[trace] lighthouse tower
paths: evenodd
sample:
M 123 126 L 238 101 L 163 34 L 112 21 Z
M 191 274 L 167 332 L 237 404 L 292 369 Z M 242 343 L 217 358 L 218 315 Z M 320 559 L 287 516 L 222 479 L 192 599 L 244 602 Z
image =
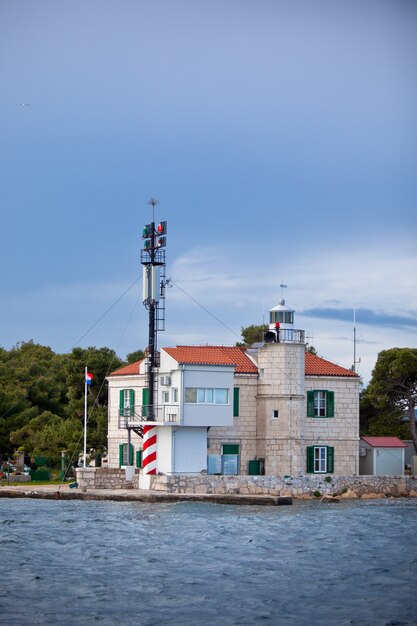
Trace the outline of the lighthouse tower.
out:
M 305 332 L 294 327 L 294 310 L 285 305 L 285 300 L 281 299 L 279 304 L 269 310 L 269 327 L 264 336 L 264 342 L 258 351 L 259 384 L 258 389 L 258 435 L 265 449 L 257 452 L 266 459 L 265 473 L 273 475 L 297 475 L 302 473 L 305 463 L 303 456 L 305 401 L 304 383 L 305 377 Z

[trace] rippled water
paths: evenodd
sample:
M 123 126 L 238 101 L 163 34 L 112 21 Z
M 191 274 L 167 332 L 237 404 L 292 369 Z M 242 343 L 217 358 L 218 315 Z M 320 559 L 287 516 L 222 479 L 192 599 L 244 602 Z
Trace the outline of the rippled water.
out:
M 202 503 L 143 504 L 130 502 L 54 501 L 19 499 L 0 499 L 0 551 L 3 574 L 0 579 L 0 623 L 18 626 L 25 624 L 119 624 L 159 625 L 222 624 L 417 624 L 416 584 L 417 580 L 417 500 L 351 501 L 338 504 L 298 503 L 288 507 L 227 506 Z

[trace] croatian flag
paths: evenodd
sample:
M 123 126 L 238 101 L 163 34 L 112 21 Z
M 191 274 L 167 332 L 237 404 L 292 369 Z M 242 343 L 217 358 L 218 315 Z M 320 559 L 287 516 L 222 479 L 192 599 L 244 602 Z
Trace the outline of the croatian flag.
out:
M 88 386 L 89 385 L 91 384 L 91 380 L 95 377 L 90 373 L 86 372 L 85 375 L 85 382 Z

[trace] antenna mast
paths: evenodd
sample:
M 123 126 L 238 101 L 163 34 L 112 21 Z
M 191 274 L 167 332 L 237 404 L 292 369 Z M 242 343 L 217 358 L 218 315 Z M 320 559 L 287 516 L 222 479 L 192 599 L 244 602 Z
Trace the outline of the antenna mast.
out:
M 283 279 L 280 285 L 281 291 L 281 300 L 284 301 L 284 289 L 289 287 L 285 284 L 284 283 Z
M 151 197 L 148 203 L 152 208 L 152 222 L 144 227 L 142 236 L 144 243 L 141 253 L 141 263 L 143 267 L 143 303 L 149 313 L 148 366 L 147 371 L 149 396 L 146 417 L 148 421 L 156 421 L 156 392 L 155 375 L 159 362 L 157 350 L 157 332 L 165 330 L 165 297 L 166 277 L 165 270 L 166 266 L 165 253 L 167 226 L 167 221 L 159 222 L 155 228 L 155 207 L 159 201 Z
M 356 342 L 357 344 L 356 335 L 356 307 L 354 307 L 353 312 L 353 325 L 354 323 L 353 330 L 353 362 L 352 371 L 356 373 L 356 365 L 360 363 L 361 359 L 357 360 L 356 357 Z

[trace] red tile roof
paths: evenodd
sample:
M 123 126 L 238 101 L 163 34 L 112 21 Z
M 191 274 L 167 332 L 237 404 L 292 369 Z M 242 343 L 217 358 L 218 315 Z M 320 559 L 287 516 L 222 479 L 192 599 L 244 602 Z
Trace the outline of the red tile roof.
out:
M 409 447 L 398 438 L 396 437 L 374 437 L 360 437 L 363 441 L 373 447 L 383 447 L 400 448 L 404 448 Z
M 110 376 L 132 375 L 140 374 L 139 373 L 139 367 L 142 362 L 142 360 L 140 360 L 120 368 L 111 373 Z
M 235 365 L 235 373 L 251 373 L 258 374 L 257 368 L 247 355 L 245 354 L 244 349 L 238 347 L 216 346 L 178 346 L 174 348 L 164 348 L 165 352 L 171 356 L 179 363 L 187 364 L 216 365 Z
M 246 373 L 257 374 L 258 370 L 256 366 L 247 355 L 244 348 L 223 346 L 179 346 L 172 348 L 164 348 L 165 352 L 174 358 L 178 363 L 189 364 L 212 365 L 235 365 L 235 373 Z M 306 376 L 327 376 L 350 377 L 357 377 L 357 374 L 350 370 L 342 367 L 313 354 L 306 352 L 305 357 L 305 372 Z M 109 375 L 112 376 L 118 376 L 139 374 L 139 367 L 141 360 L 120 368 Z
M 335 364 L 306 351 L 305 358 L 305 372 L 306 376 L 330 376 L 353 377 L 359 376 L 351 370 Z

